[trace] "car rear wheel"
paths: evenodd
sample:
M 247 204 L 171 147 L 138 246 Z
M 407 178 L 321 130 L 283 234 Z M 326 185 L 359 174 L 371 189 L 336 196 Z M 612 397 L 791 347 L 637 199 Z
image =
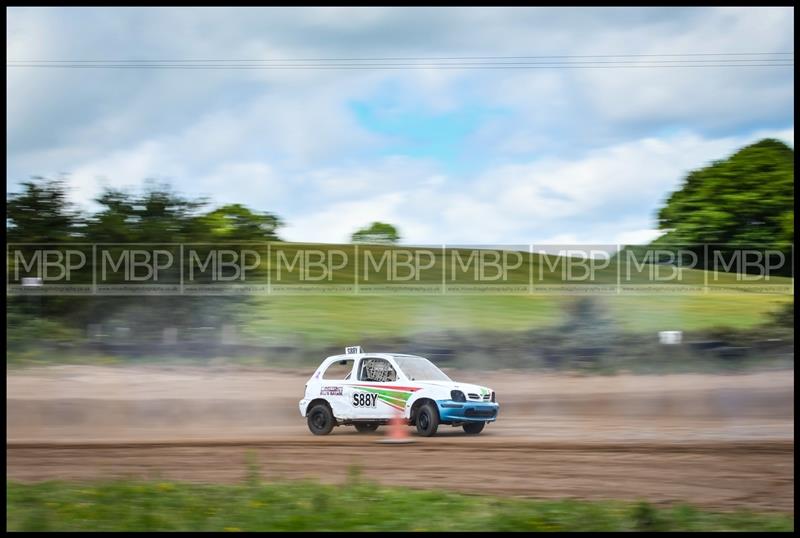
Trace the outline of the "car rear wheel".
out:
M 467 423 L 463 425 L 464 431 L 468 434 L 479 434 L 483 430 L 486 423 L 484 422 L 473 422 L 471 423 Z
M 309 430 L 316 435 L 326 435 L 330 433 L 335 425 L 335 421 L 330 408 L 324 404 L 317 404 L 308 412 L 307 419 Z
M 416 419 L 416 427 L 419 434 L 426 437 L 432 436 L 436 433 L 439 423 L 439 417 L 437 409 L 431 404 L 429 403 L 422 406 L 418 412 Z
M 373 432 L 377 430 L 380 424 L 374 423 L 356 423 L 355 426 L 356 430 L 361 433 Z

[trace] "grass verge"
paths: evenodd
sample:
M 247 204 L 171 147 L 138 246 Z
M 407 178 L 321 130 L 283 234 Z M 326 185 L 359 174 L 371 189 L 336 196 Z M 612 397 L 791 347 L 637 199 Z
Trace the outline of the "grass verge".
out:
M 793 515 L 741 512 L 725 513 L 711 512 L 684 505 L 660 508 L 645 502 L 593 502 L 573 500 L 535 500 L 466 495 L 440 491 L 381 486 L 360 480 L 355 470 L 345 486 L 324 485 L 307 481 L 261 483 L 256 477 L 238 485 L 215 485 L 163 482 L 114 481 L 91 483 L 44 482 L 35 484 L 7 483 L 7 531 L 251 531 L 282 530 L 380 531 L 485 530 L 512 531 L 536 530 L 543 531 L 672 531 L 679 530 L 698 531 L 727 530 L 794 531 Z

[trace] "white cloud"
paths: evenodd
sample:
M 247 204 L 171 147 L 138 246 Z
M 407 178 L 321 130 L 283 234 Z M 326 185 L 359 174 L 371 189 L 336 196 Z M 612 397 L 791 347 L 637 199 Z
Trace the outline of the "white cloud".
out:
M 194 186 L 196 192 L 201 195 L 210 197 L 217 206 L 227 203 L 238 203 L 249 205 L 249 200 L 269 200 L 275 203 L 281 203 L 289 194 L 288 185 L 284 182 L 278 173 L 270 166 L 261 162 L 236 162 L 223 164 L 217 167 L 208 175 L 199 177 Z
M 614 243 L 621 244 L 629 244 L 636 245 L 649 243 L 664 234 L 662 231 L 655 229 L 641 229 L 639 230 L 634 230 L 618 233 L 614 238 Z

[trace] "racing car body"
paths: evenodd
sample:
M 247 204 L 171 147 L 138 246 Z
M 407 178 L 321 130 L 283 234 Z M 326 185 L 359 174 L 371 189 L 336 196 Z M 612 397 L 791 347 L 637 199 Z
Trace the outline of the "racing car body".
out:
M 307 382 L 303 399 L 299 403 L 300 414 L 306 418 L 311 432 L 318 435 L 325 435 L 338 425 L 354 425 L 358 431 L 373 431 L 398 415 L 415 427 L 422 436 L 434 436 L 440 423 L 463 427 L 467 433 L 478 434 L 488 422 L 496 421 L 499 408 L 494 391 L 486 387 L 453 381 L 426 358 L 413 355 L 382 353 L 364 353 L 358 348 L 348 348 L 348 353 L 326 358 Z

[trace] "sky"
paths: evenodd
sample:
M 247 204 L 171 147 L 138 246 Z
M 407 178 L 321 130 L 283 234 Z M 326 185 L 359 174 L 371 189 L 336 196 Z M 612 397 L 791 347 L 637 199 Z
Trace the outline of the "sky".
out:
M 430 244 L 644 243 L 658 236 L 656 212 L 689 173 L 764 137 L 775 137 L 794 146 L 793 67 L 612 69 L 416 70 L 246 70 L 46 69 L 7 67 L 7 191 L 15 193 L 30 176 L 66 177 L 73 202 L 89 210 L 98 208 L 92 200 L 107 186 L 139 191 L 148 179 L 167 182 L 184 195 L 210 197 L 212 208 L 231 202 L 279 215 L 287 224 L 278 234 L 287 241 L 346 242 L 354 231 L 376 220 L 396 224 L 405 244 Z M 8 8 L 7 13 L 7 60 L 172 60 L 740 53 L 793 52 L 793 8 L 338 8 Z

